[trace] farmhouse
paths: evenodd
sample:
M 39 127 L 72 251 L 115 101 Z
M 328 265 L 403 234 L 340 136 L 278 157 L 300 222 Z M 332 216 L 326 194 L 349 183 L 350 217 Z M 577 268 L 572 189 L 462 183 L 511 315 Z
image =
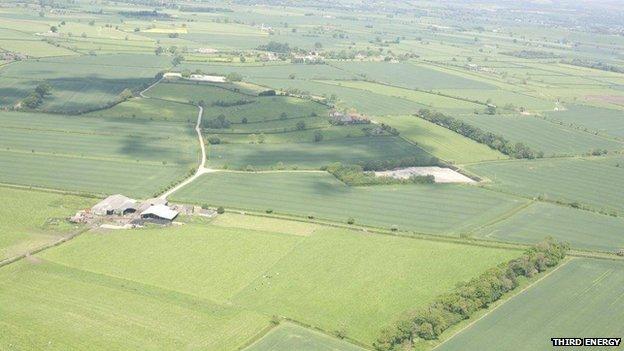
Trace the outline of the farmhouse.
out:
M 336 125 L 362 124 L 367 124 L 371 121 L 365 116 L 358 113 L 352 112 L 347 113 L 345 112 L 341 112 L 336 110 L 332 110 L 329 114 L 330 119 L 330 123 Z
M 108 197 L 97 204 L 93 206 L 91 210 L 93 214 L 102 216 L 109 215 L 117 215 L 121 216 L 130 213 L 134 213 L 137 209 L 136 200 L 127 197 L 120 194 L 116 194 Z
M 178 212 L 163 204 L 158 204 L 149 207 L 141 213 L 141 217 L 145 219 L 153 219 L 166 220 L 171 221 L 177 217 Z

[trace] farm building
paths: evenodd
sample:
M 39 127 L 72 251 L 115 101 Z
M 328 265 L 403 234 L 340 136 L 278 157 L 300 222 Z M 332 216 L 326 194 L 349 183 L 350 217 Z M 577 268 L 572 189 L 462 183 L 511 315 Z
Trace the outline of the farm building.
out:
M 152 219 L 168 220 L 171 221 L 177 217 L 178 213 L 177 211 L 173 210 L 166 205 L 162 204 L 158 204 L 149 207 L 141 213 L 141 217 L 145 219 L 151 218 Z
M 332 109 L 329 114 L 330 119 L 330 123 L 336 125 L 362 124 L 367 124 L 371 121 L 365 116 L 357 113 L 351 112 L 350 113 L 337 111 Z
M 127 197 L 120 194 L 116 194 L 108 197 L 92 207 L 91 211 L 93 214 L 102 216 L 107 215 L 117 215 L 121 216 L 126 214 L 136 212 L 137 208 L 136 200 Z
M 160 205 L 168 205 L 168 201 L 166 199 L 160 198 L 152 198 L 144 201 L 137 207 L 137 211 L 141 213 L 142 212 L 153 206 Z

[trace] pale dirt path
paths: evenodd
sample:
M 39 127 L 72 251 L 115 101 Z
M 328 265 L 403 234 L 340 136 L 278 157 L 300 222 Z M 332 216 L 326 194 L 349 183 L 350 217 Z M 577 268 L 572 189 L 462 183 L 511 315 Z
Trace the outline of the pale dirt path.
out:
M 205 168 L 206 158 L 206 149 L 203 137 L 201 131 L 201 122 L 203 113 L 203 109 L 200 105 L 196 106 L 199 108 L 197 120 L 195 128 L 198 138 L 200 144 L 201 152 L 201 160 L 197 170 L 193 175 L 183 181 L 159 196 L 159 198 L 163 199 L 167 199 L 167 197 L 175 192 L 193 181 L 202 175 L 206 173 L 215 172 L 215 170 Z
M 206 149 L 203 137 L 201 131 L 201 124 L 203 112 L 202 106 L 197 105 L 199 110 L 195 127 L 199 142 L 201 151 L 201 158 L 200 163 L 197 169 L 193 175 L 187 178 L 172 188 L 162 194 L 157 198 L 166 199 L 170 195 L 193 181 L 203 174 L 208 173 L 216 171 L 214 170 L 205 168 L 206 158 Z M 150 97 L 144 94 L 164 79 L 163 77 L 143 90 L 138 94 L 143 98 L 150 99 Z

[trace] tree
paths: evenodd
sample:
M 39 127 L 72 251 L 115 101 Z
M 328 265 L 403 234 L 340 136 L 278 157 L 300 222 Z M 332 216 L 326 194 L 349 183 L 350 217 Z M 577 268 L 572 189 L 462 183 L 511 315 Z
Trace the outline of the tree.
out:
M 317 41 L 314 45 L 315 48 L 317 49 L 321 49 L 323 47 L 322 43 L 318 42 Z
M 323 134 L 319 131 L 315 131 L 314 136 L 314 142 L 319 142 L 323 140 Z
M 164 48 L 160 46 L 158 46 L 155 50 L 155 54 L 157 55 L 161 55 L 164 51 Z
M 217 213 L 220 214 L 221 214 L 225 213 L 225 209 L 221 206 L 220 205 L 217 209 Z
M 226 76 L 226 80 L 230 82 L 237 82 L 242 81 L 243 78 L 241 74 L 235 72 L 231 72 Z
M 305 122 L 301 121 L 299 121 L 298 123 L 297 121 L 296 128 L 298 130 L 304 130 L 306 127 Z
M 58 28 L 56 26 L 52 26 L 51 25 L 50 30 L 52 33 L 56 33 L 58 32 Z
M 180 55 L 176 54 L 173 58 L 172 61 L 172 65 L 174 66 L 178 66 L 183 60 L 184 62 L 184 57 Z
M 245 63 L 246 61 L 246 60 L 245 56 L 241 55 L 239 56 L 239 60 L 241 63 Z
M 42 98 L 46 96 L 51 94 L 51 85 L 46 82 L 45 82 L 37 85 L 34 91 L 36 94 Z

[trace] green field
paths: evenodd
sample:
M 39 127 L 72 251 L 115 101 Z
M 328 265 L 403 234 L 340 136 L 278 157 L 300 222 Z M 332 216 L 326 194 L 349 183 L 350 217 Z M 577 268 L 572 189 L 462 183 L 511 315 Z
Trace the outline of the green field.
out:
M 498 162 L 478 164 L 468 167 L 472 172 L 486 177 L 493 181 L 487 186 L 493 189 L 522 195 L 528 197 L 536 198 L 540 196 L 547 200 L 571 203 L 575 202 L 598 210 L 613 211 L 621 214 L 624 210 L 624 204 L 621 200 L 624 193 L 620 183 L 624 176 L 624 170 L 621 166 L 624 162 L 621 157 L 600 157 L 596 158 L 576 158 L 548 159 L 529 161 Z
M 600 108 L 578 105 L 570 105 L 563 111 L 551 112 L 546 115 L 549 117 L 567 123 L 571 123 L 578 126 L 587 128 L 616 137 L 624 138 L 624 115 L 623 111 L 619 110 Z
M 166 58 L 150 55 L 119 55 L 73 57 L 75 56 L 45 58 L 34 61 L 24 61 L 4 66 L 0 71 L 0 89 L 3 93 L 0 99 L 0 106 L 12 106 L 30 94 L 36 86 L 42 82 L 47 82 L 52 86 L 51 95 L 44 99 L 44 103 L 40 106 L 40 110 L 62 113 L 79 113 L 107 106 L 118 100 L 118 96 L 125 88 L 138 89 L 153 81 L 155 74 L 169 65 Z
M 3 317 L 0 321 L 0 349 L 49 350 L 87 349 L 96 350 L 160 349 L 215 350 L 232 350 L 243 345 L 243 341 L 262 331 L 269 324 L 269 318 L 254 312 L 230 306 L 218 305 L 206 299 L 171 290 L 95 272 L 78 269 L 46 260 L 34 258 L 29 261 L 22 261 L 0 269 L 0 280 L 12 282 L 0 286 L 0 311 Z
M 494 116 L 480 115 L 461 116 L 462 120 L 481 129 L 498 134 L 513 142 L 521 142 L 539 151 L 543 151 L 546 156 L 575 155 L 583 155 L 595 149 L 605 149 L 615 151 L 624 149 L 624 143 L 575 129 L 530 116 L 510 115 L 498 115 Z
M 37 113 L 0 112 L 0 117 L 3 127 L 0 132 L 0 182 L 21 185 L 102 194 L 122 192 L 129 196 L 148 197 L 165 186 L 183 177 L 197 162 L 198 146 L 190 124 L 172 123 L 137 118 L 101 117 L 52 115 Z M 117 115 L 109 111 L 109 116 Z
M 97 200 L 82 197 L 44 192 L 39 192 L 0 187 L 0 197 L 9 205 L 0 207 L 0 217 L 4 218 L 0 223 L 0 260 L 19 255 L 37 247 L 53 242 L 80 229 L 64 220 L 80 209 L 87 208 Z
M 480 144 L 468 138 L 435 124 L 413 116 L 394 116 L 390 117 L 378 117 L 374 120 L 388 124 L 397 129 L 401 132 L 401 136 L 410 140 L 426 151 L 443 160 L 459 164 L 492 160 L 503 159 L 508 157 L 494 150 L 483 144 Z
M 536 243 L 542 240 L 545 235 L 549 235 L 561 241 L 565 241 L 575 248 L 613 252 L 624 247 L 624 235 L 621 234 L 624 227 L 624 220 L 619 217 L 613 217 L 557 205 L 537 202 L 504 220 L 481 228 L 474 233 L 476 237 L 518 242 L 525 243 Z
M 258 169 L 265 169 L 274 167 L 280 162 L 290 168 L 294 167 L 309 169 L 318 169 L 333 162 L 339 162 L 350 164 L 362 161 L 392 158 L 399 159 L 415 157 L 422 161 L 423 166 L 432 164 L 431 156 L 418 147 L 410 144 L 396 137 L 384 136 L 376 136 L 374 137 L 356 137 L 324 141 L 316 143 L 245 144 L 223 144 L 210 146 L 208 157 L 208 164 L 212 167 L 228 167 L 234 169 L 240 169 L 250 165 Z
M 471 186 L 453 185 L 420 185 L 353 187 L 346 186 L 329 174 L 319 173 L 241 173 L 220 172 L 206 175 L 172 195 L 175 201 L 187 202 L 261 211 L 271 209 L 276 212 L 304 216 L 313 215 L 320 218 L 343 222 L 352 216 L 356 223 L 388 228 L 396 224 L 400 229 L 437 234 L 457 235 L 479 224 L 483 224 L 524 203 L 526 201 Z
M 460 350 L 551 350 L 551 338 L 572 335 L 576 337 L 618 336 L 624 334 L 624 316 L 621 312 L 622 286 L 624 282 L 624 267 L 622 263 L 607 260 L 573 259 L 550 276 L 506 303 L 469 328 L 454 337 L 437 349 L 441 351 Z M 492 340 L 505 340 L 494 344 Z
M 407 310 L 427 303 L 439 294 L 453 288 L 457 282 L 469 279 L 499 262 L 512 258 L 517 252 L 512 251 L 367 234 L 345 230 L 324 228 L 309 235 L 291 235 L 199 224 L 187 224 L 180 227 L 84 234 L 67 244 L 37 256 L 45 262 L 40 268 L 51 266 L 80 275 L 126 283 L 133 294 L 151 296 L 153 291 L 167 292 L 175 297 L 181 295 L 209 304 L 229 315 L 235 311 L 242 312 L 243 317 L 280 315 L 319 327 L 330 332 L 344 328 L 349 337 L 370 344 L 381 329 Z M 212 334 L 203 338 L 206 343 L 245 343 L 239 334 L 252 332 L 225 325 L 219 331 L 231 330 L 218 337 Z M 194 330 L 210 327 L 208 323 L 198 323 Z M 5 294 L 4 301 L 10 301 L 10 295 Z M 84 255 L 85 250 L 91 252 L 89 256 Z M 62 285 L 55 289 L 63 291 Z M 97 303 L 91 308 L 99 309 Z
M 364 349 L 319 332 L 308 329 L 292 323 L 283 323 L 265 335 L 262 339 L 245 349 L 247 351 L 276 351 L 289 350 L 312 351 L 360 351 Z

